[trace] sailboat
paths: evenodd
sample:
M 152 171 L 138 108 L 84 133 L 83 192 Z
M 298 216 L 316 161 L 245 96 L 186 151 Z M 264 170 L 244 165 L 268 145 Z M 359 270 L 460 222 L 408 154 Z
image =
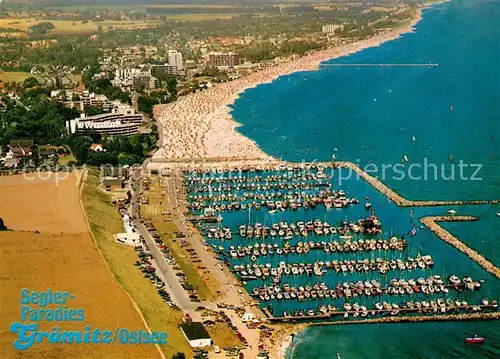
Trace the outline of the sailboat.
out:
M 416 138 L 413 134 L 412 139 L 412 141 L 415 142 L 416 140 Z
M 408 157 L 406 156 L 408 155 L 404 155 L 402 161 L 402 163 L 408 163 L 409 161 Z
M 416 235 L 417 231 L 416 226 L 412 226 L 414 227 L 408 232 L 408 235 L 412 236 Z

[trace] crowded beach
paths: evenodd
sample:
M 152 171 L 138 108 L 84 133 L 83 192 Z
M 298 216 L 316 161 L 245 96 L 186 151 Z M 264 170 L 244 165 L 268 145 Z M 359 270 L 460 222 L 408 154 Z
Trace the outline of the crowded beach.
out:
M 371 38 L 315 52 L 293 60 L 289 60 L 230 82 L 219 84 L 209 89 L 182 97 L 173 103 L 155 108 L 162 145 L 153 157 L 153 161 L 166 159 L 173 160 L 191 160 L 204 158 L 255 159 L 273 160 L 263 152 L 254 142 L 240 134 L 234 129 L 239 126 L 231 117 L 229 105 L 233 103 L 243 91 L 261 84 L 272 82 L 278 77 L 300 71 L 310 71 L 318 69 L 320 63 L 327 60 L 351 54 L 366 48 L 377 46 L 384 42 L 398 38 L 401 34 L 412 31 L 413 27 L 421 18 L 420 9 L 411 24 L 405 27 L 396 28 L 376 35 Z

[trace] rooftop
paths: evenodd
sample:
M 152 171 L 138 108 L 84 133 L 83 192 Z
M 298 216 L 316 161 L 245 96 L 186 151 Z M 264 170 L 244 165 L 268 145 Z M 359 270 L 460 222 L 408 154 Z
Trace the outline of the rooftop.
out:
M 193 322 L 191 323 L 186 323 L 180 324 L 180 328 L 184 333 L 188 340 L 208 339 L 212 339 L 208 333 L 202 324 L 203 323 L 197 322 Z

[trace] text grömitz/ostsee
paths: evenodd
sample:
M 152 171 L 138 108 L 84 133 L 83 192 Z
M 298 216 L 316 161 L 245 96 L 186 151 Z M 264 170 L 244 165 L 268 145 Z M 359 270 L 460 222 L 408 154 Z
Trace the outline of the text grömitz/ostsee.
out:
M 40 330 L 38 322 L 83 322 L 85 318 L 85 312 L 83 308 L 71 308 L 66 305 L 76 297 L 69 292 L 48 290 L 39 292 L 22 289 L 20 303 L 20 321 L 11 323 L 10 331 L 18 336 L 13 343 L 14 347 L 19 350 L 26 350 L 37 344 L 43 343 L 60 344 L 72 343 L 79 344 L 167 344 L 167 332 L 152 332 L 140 330 L 131 330 L 127 328 L 118 328 L 110 330 L 85 326 L 83 330 L 64 330 L 60 327 L 54 327 L 50 330 Z

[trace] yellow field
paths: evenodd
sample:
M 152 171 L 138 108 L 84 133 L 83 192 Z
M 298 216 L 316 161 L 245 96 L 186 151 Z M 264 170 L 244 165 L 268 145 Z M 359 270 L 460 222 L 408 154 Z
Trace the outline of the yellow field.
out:
M 30 174 L 0 177 L 0 213 L 7 227 L 14 230 L 23 231 L 36 231 L 54 233 L 87 233 L 87 227 L 79 203 L 79 195 L 77 181 L 82 172 L 66 173 L 57 173 L 45 172 L 38 174 Z M 65 181 L 64 176 L 69 176 Z
M 205 14 L 201 13 L 199 14 L 165 14 L 168 20 L 183 21 L 195 21 L 214 20 L 219 19 L 223 20 L 225 19 L 229 19 L 240 14 L 236 13 L 229 13 L 225 14 L 215 13 L 207 13 Z
M 89 21 L 88 23 L 83 23 L 80 21 L 51 20 L 23 18 L 7 18 L 5 19 L 0 19 L 0 27 L 7 28 L 11 28 L 26 31 L 32 26 L 44 22 L 50 22 L 56 27 L 49 33 L 61 35 L 68 34 L 93 33 L 97 31 L 100 25 L 104 31 L 107 31 L 109 26 L 113 27 L 115 29 L 127 29 L 151 27 L 159 24 L 159 21 L 113 21 L 109 20 L 98 22 Z
M 123 230 L 121 220 L 116 208 L 111 204 L 109 195 L 96 188 L 99 181 L 97 177 L 92 175 L 88 177 L 82 195 L 84 205 L 90 225 L 98 246 L 112 272 L 118 281 L 134 299 L 141 310 L 151 330 L 168 332 L 168 345 L 160 346 L 168 359 L 178 352 L 184 352 L 189 359 L 193 354 L 178 325 L 182 322 L 182 312 L 170 307 L 162 300 L 149 280 L 143 277 L 142 273 L 134 265 L 138 258 L 134 250 L 130 247 L 119 244 L 113 239 L 113 234 Z
M 21 82 L 25 80 L 27 78 L 32 77 L 29 73 L 21 72 L 0 72 L 0 80 L 4 82 Z
M 21 291 L 24 287 L 31 291 L 46 291 L 50 288 L 56 291 L 68 291 L 75 297 L 66 303 L 67 310 L 82 308 L 84 312 L 84 321 L 73 321 L 51 322 L 46 320 L 38 322 L 40 330 L 51 331 L 55 328 L 84 331 L 86 326 L 114 332 L 119 328 L 127 328 L 131 330 L 146 329 L 144 323 L 127 295 L 110 274 L 94 244 L 89 232 L 79 203 L 77 177 L 73 176 L 57 186 L 49 181 L 36 183 L 18 176 L 0 177 L 0 212 L 7 226 L 12 229 L 22 228 L 26 231 L 10 231 L 0 232 L 0 270 L 2 284 L 0 294 L 0 358 L 39 359 L 47 358 L 62 359 L 71 358 L 76 359 L 99 358 L 122 359 L 160 358 L 160 354 L 156 347 L 151 345 L 124 345 L 120 344 L 94 345 L 38 343 L 28 350 L 21 352 L 12 345 L 17 336 L 9 330 L 11 323 L 18 321 L 26 323 L 35 322 L 29 318 L 22 319 L 20 305 Z M 56 310 L 60 305 L 52 304 L 46 308 Z M 38 309 L 40 305 L 31 305 Z

